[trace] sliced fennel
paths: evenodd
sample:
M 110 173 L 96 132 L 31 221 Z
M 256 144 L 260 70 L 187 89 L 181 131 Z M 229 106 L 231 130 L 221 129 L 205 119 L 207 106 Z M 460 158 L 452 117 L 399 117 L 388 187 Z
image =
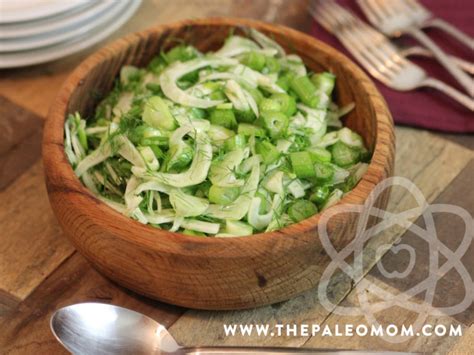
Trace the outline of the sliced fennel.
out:
M 202 54 L 192 46 L 182 44 L 155 57 L 146 68 L 124 66 L 113 90 L 98 106 L 93 116 L 86 118 L 77 113 L 68 116 L 64 128 L 64 151 L 76 174 L 90 191 L 111 208 L 139 222 L 153 227 L 195 236 L 238 237 L 279 229 L 335 204 L 359 182 L 367 170 L 370 155 L 361 136 L 343 125 L 341 117 L 354 109 L 354 103 L 340 108 L 331 100 L 336 78 L 329 72 L 313 73 L 306 68 L 300 56 L 286 53 L 276 41 L 253 29 L 248 32 L 249 38 L 232 34 L 220 49 L 213 53 Z

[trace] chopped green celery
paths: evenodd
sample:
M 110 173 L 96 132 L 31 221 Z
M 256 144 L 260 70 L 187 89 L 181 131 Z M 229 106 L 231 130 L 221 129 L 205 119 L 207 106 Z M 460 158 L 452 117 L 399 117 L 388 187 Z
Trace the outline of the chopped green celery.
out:
M 233 220 L 226 220 L 226 222 L 225 233 L 226 233 L 237 236 L 245 236 L 253 234 L 253 227 L 248 224 L 244 222 Z
M 200 108 L 196 108 L 192 107 L 189 111 L 192 118 L 197 119 L 203 119 L 207 118 L 207 115 L 206 110 Z
M 232 110 L 233 108 L 233 104 L 231 103 L 223 103 L 221 104 L 220 104 L 215 107 L 216 109 L 227 110 Z
M 104 118 L 99 118 L 96 123 L 97 126 L 105 127 L 109 126 L 110 122 L 110 121 Z
M 315 203 L 319 206 L 325 203 L 329 195 L 330 191 L 328 186 L 316 186 L 311 194 L 309 198 L 310 200 L 311 201 Z
M 264 129 L 260 127 L 247 123 L 240 123 L 238 126 L 238 134 L 240 134 L 246 136 L 265 137 L 266 133 Z
M 265 67 L 268 73 L 277 73 L 280 71 L 281 67 L 280 62 L 275 58 L 270 56 L 266 56 L 265 59 Z
M 272 143 L 268 141 L 257 141 L 255 147 L 256 153 L 261 155 L 263 162 L 268 165 L 274 162 L 280 157 L 280 153 Z
M 344 143 L 339 141 L 330 147 L 332 154 L 332 159 L 335 164 L 341 167 L 347 167 L 354 164 L 358 163 L 360 160 L 360 149 L 355 149 L 350 147 Z
M 261 112 L 268 111 L 279 111 L 281 110 L 281 106 L 279 102 L 275 100 L 273 100 L 269 98 L 264 98 L 259 104 L 259 109 Z
M 195 194 L 198 197 L 208 197 L 209 193 L 210 186 L 213 185 L 207 180 L 195 186 L 196 189 Z
M 197 51 L 193 46 L 185 45 L 178 45 L 171 49 L 167 52 L 166 53 L 162 53 L 162 57 L 165 59 L 168 64 L 172 63 L 176 61 L 180 61 L 184 62 L 193 59 L 197 57 L 199 53 Z
M 296 223 L 308 218 L 312 216 L 318 212 L 317 207 L 310 201 L 304 199 L 300 199 L 293 202 L 288 208 L 288 214 L 292 220 Z
M 237 127 L 237 123 L 233 110 L 229 109 L 215 109 L 211 111 L 210 118 L 210 122 L 214 125 L 219 125 L 229 129 L 233 129 L 233 128 Z
M 298 178 L 311 178 L 316 176 L 316 174 L 310 154 L 307 152 L 303 151 L 299 152 L 290 153 L 290 160 L 293 168 L 293 172 L 295 173 Z
M 236 113 L 237 121 L 243 123 L 251 123 L 255 121 L 256 117 L 254 112 L 250 109 L 244 111 L 242 110 L 236 110 Z
M 224 92 L 225 91 L 220 90 L 217 90 L 213 92 L 209 95 L 210 100 L 211 99 L 217 101 L 223 101 L 227 99 L 227 97 Z
M 153 137 L 145 137 L 140 140 L 139 144 L 143 146 L 168 146 L 169 144 L 169 139 L 168 137 L 160 136 L 157 136 Z
M 180 233 L 187 235 L 192 236 L 206 237 L 206 234 L 202 232 L 198 232 L 193 230 L 185 229 Z
M 241 58 L 241 63 L 251 68 L 252 69 L 260 72 L 265 66 L 266 60 L 264 55 L 258 52 L 254 51 L 249 51 L 251 52 L 244 53 Z
M 293 78 L 290 83 L 290 87 L 297 95 L 302 102 L 306 105 L 312 108 L 316 108 L 319 102 L 319 98 L 316 94 L 316 89 L 310 80 L 307 76 L 301 76 Z
M 156 74 L 160 74 L 167 65 L 167 64 L 164 59 L 160 56 L 155 56 L 150 62 L 148 65 L 147 69 L 151 71 L 152 73 Z
M 173 145 L 170 149 L 167 155 L 166 172 L 174 171 L 181 171 L 189 165 L 193 159 L 194 150 L 188 143 L 182 142 L 181 144 Z
M 324 93 L 328 96 L 330 97 L 334 88 L 335 84 L 335 82 L 336 76 L 331 73 L 327 72 L 323 72 L 321 73 L 317 73 L 312 75 L 311 80 L 318 92 L 320 92 Z
M 240 193 L 240 187 L 222 187 L 214 185 L 211 185 L 208 194 L 209 201 L 216 204 L 223 205 L 228 205 L 233 202 L 237 199 Z
M 76 113 L 74 116 L 70 115 L 69 117 L 73 117 L 73 119 L 75 123 L 75 127 L 77 131 L 77 134 L 79 142 L 86 152 L 88 148 L 87 135 L 85 130 L 86 122 L 86 121 L 81 119 L 80 113 Z
M 245 135 L 241 134 L 237 134 L 225 140 L 224 149 L 225 147 L 226 151 L 231 151 L 237 149 L 241 149 L 245 148 L 247 144 L 247 140 Z
M 209 205 L 209 201 L 205 199 L 197 197 L 187 194 L 181 189 L 173 189 L 169 195 L 169 199 L 172 206 L 177 216 L 184 217 L 189 217 L 202 215 L 207 209 Z
M 140 73 L 140 69 L 134 66 L 128 65 L 126 65 L 121 68 L 120 73 L 120 80 L 121 84 L 126 85 L 131 81 L 134 81 L 140 78 L 139 73 Z
M 158 96 L 162 94 L 161 87 L 158 83 L 147 83 L 145 86 L 147 90 L 149 90 L 153 95 L 157 95 Z
M 251 170 L 250 174 L 241 190 L 241 194 L 234 202 L 227 206 L 224 206 L 215 204 L 211 204 L 205 215 L 214 218 L 239 220 L 245 217 L 248 212 L 251 202 L 257 190 L 259 182 L 260 172 L 260 167 L 259 160 L 252 157 L 246 160 L 251 162 Z
M 319 184 L 326 184 L 331 182 L 333 178 L 334 174 L 334 169 L 330 164 L 326 163 L 321 163 L 317 162 L 314 164 L 314 168 L 316 175 L 316 182 Z
M 290 84 L 294 77 L 295 77 L 295 73 L 291 71 L 287 71 L 280 75 L 276 83 L 277 83 L 278 87 L 279 85 L 283 90 L 288 91 L 290 88 Z
M 140 125 L 128 131 L 128 137 L 133 144 L 138 145 L 140 144 L 142 139 L 146 137 L 144 136 L 151 137 L 159 137 L 163 136 L 162 132 L 159 130 L 155 128 L 151 127 L 147 125 Z
M 155 128 L 162 129 L 170 131 L 176 129 L 176 122 L 174 118 L 171 114 L 168 106 L 161 97 L 157 96 L 152 96 L 146 101 L 143 113 L 143 121 L 151 126 Z
M 289 122 L 288 117 L 281 112 L 271 111 L 262 112 L 258 120 L 260 124 L 262 124 L 268 132 L 272 139 L 277 139 L 283 136 L 286 132 L 288 128 Z
M 279 111 L 283 112 L 287 117 L 289 117 L 293 116 L 296 112 L 297 111 L 296 102 L 294 98 L 286 94 L 282 93 L 276 93 L 271 96 L 270 99 L 278 102 L 280 106 L 280 107 Z
M 235 132 L 231 130 L 221 126 L 217 125 L 211 125 L 209 131 L 208 130 L 208 135 L 212 142 L 215 142 L 224 141 L 231 138 L 231 137 L 235 136 Z
M 307 149 L 309 153 L 313 162 L 314 163 L 318 162 L 327 163 L 331 162 L 331 158 L 332 158 L 331 152 L 323 148 L 317 147 L 311 147 Z

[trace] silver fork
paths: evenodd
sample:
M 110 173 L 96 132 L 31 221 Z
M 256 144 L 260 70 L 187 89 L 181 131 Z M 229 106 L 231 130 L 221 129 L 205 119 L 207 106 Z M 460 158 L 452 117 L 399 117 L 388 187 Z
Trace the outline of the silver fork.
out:
M 474 81 L 467 74 L 460 70 L 446 54 L 422 31 L 418 27 L 416 21 L 410 16 L 406 14 L 406 9 L 403 5 L 402 0 L 358 0 L 359 5 L 371 23 L 385 34 L 394 37 L 398 37 L 403 34 L 407 34 L 412 36 L 416 39 L 432 52 L 435 57 L 448 71 L 466 90 L 473 97 L 474 85 Z
M 474 39 L 469 36 L 458 29 L 449 23 L 441 19 L 436 17 L 426 8 L 416 0 L 400 0 L 400 5 L 404 7 L 405 14 L 411 17 L 416 23 L 419 28 L 434 27 L 444 31 L 452 36 L 472 50 L 474 47 Z
M 316 0 L 311 2 L 309 10 L 313 16 L 325 29 L 334 34 L 369 73 L 387 86 L 400 91 L 408 91 L 423 87 L 430 87 L 439 90 L 473 111 L 474 107 L 474 100 L 441 81 L 428 76 L 422 68 L 409 61 L 401 55 L 398 50 L 386 37 L 346 10 L 333 1 L 329 0 Z
M 411 46 L 404 48 L 400 48 L 400 54 L 405 57 L 416 56 L 422 56 L 432 58 L 434 57 L 433 53 L 427 49 L 420 46 Z M 449 56 L 450 59 L 460 68 L 469 74 L 474 75 L 474 63 L 471 63 L 465 60 L 455 56 Z

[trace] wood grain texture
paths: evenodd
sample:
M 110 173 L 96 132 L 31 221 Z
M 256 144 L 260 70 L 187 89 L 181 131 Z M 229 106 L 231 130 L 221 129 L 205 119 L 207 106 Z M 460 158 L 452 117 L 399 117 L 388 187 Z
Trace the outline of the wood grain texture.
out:
M 318 335 L 310 338 L 304 345 L 304 347 L 315 348 L 326 348 L 343 349 L 349 342 L 351 345 L 351 349 L 383 351 L 405 351 L 409 348 L 411 352 L 427 353 L 436 353 L 445 354 L 454 344 L 459 338 L 447 335 L 443 336 L 406 336 L 399 339 L 387 337 L 362 336 L 347 336 L 333 337 Z M 416 324 L 418 313 L 398 306 L 393 306 L 373 314 L 378 323 L 385 327 L 392 324 L 400 328 L 404 325 L 407 326 Z M 349 322 L 355 325 L 365 325 L 369 327 L 372 323 L 367 320 L 364 315 L 352 316 L 350 317 L 333 313 L 320 325 L 327 326 L 333 331 L 337 326 L 342 327 Z M 429 316 L 421 325 L 430 325 L 433 327 L 437 325 L 452 326 L 460 326 L 463 331 L 467 328 L 449 316 Z M 379 279 L 374 278 L 370 276 L 366 276 L 364 280 L 372 283 L 382 290 L 396 297 L 401 294 L 399 290 L 391 287 Z M 354 290 L 341 302 L 340 307 L 361 307 L 358 292 Z M 379 296 L 369 292 L 364 292 L 369 304 L 380 302 Z M 416 331 L 421 333 L 421 329 L 414 329 Z M 419 308 L 423 307 L 421 300 Z M 431 308 L 427 307 L 428 313 Z
M 16 105 L 3 97 L 0 97 L 0 191 L 6 187 L 34 163 L 38 160 L 41 154 L 41 149 L 42 129 L 43 121 L 36 115 Z
M 99 270 L 117 282 L 138 292 L 169 303 L 195 308 L 214 309 L 229 309 L 248 308 L 285 300 L 314 286 L 328 261 L 317 235 L 318 215 L 279 231 L 240 238 L 225 239 L 213 238 L 195 238 L 146 226 L 121 215 L 97 200 L 86 190 L 75 176 L 65 157 L 63 142 L 64 118 L 68 113 L 78 111 L 86 118 L 97 104 L 91 92 L 107 93 L 120 69 L 125 64 L 144 65 L 161 49 L 165 50 L 176 44 L 176 38 L 192 44 L 204 52 L 220 47 L 231 29 L 239 31 L 242 26 L 255 27 L 273 37 L 290 52 L 298 53 L 311 69 L 318 71 L 324 68 L 333 72 L 338 78 L 336 91 L 340 105 L 355 102 L 356 108 L 346 119 L 346 124 L 360 133 L 374 154 L 366 174 L 356 188 L 344 197 L 341 203 L 362 204 L 374 186 L 392 173 L 394 156 L 393 124 L 385 103 L 373 84 L 360 69 L 338 52 L 306 35 L 288 28 L 252 21 L 225 19 L 206 19 L 155 27 L 147 31 L 129 36 L 96 53 L 80 65 L 68 79 L 51 109 L 46 127 L 43 148 L 46 177 L 51 204 L 62 227 L 78 250 Z M 341 248 L 353 238 L 358 215 L 336 215 L 329 223 L 328 228 L 337 248 Z M 378 206 L 383 207 L 387 204 L 388 191 L 377 202 Z
M 182 314 L 183 310 L 179 308 L 159 303 L 139 296 L 110 282 L 94 270 L 80 254 L 76 253 L 69 258 L 22 303 L 17 309 L 7 316 L 0 318 L 0 351 L 1 355 L 26 354 L 68 354 L 55 339 L 49 328 L 49 319 L 52 313 L 57 309 L 71 304 L 83 302 L 97 302 L 117 304 L 146 314 L 153 318 L 158 319 L 163 325 L 168 327 Z
M 322 306 L 316 289 L 312 289 L 297 297 L 279 304 L 241 312 L 221 312 L 189 311 L 172 326 L 170 331 L 178 341 L 189 346 L 198 344 L 204 338 L 211 345 L 257 345 L 280 346 L 302 346 L 309 341 L 309 337 L 267 337 L 247 336 L 225 337 L 222 324 L 252 324 L 269 323 L 271 328 L 277 323 L 297 324 L 306 323 L 323 324 L 332 312 Z M 463 169 L 473 157 L 473 152 L 455 144 L 449 143 L 435 135 L 418 130 L 397 127 L 396 134 L 399 143 L 396 155 L 396 175 L 407 177 L 416 184 L 427 198 L 428 202 L 432 202 L 452 181 Z M 364 275 L 368 272 L 378 260 L 376 250 L 384 245 L 387 251 L 405 233 L 405 229 L 391 228 L 382 233 L 366 245 L 364 251 Z M 353 280 L 342 273 L 336 273 L 329 288 L 330 300 L 335 304 L 341 303 L 350 293 L 354 285 Z M 392 189 L 387 211 L 400 212 L 413 207 L 413 201 L 406 192 L 400 189 Z M 358 339 L 348 339 L 340 343 L 341 347 L 352 348 L 357 346 Z M 341 323 L 350 323 L 358 320 L 348 316 L 340 319 Z M 426 163 L 412 162 L 413 152 L 417 152 L 417 159 Z
M 52 212 L 48 206 L 48 200 L 43 177 L 43 167 L 40 161 L 35 164 L 6 189 L 0 192 L 1 205 L 9 208 L 0 208 L 0 313 L 6 313 L 23 300 L 55 269 L 73 252 L 73 248 L 66 238 L 61 236 L 61 232 Z
M 416 261 L 410 277 L 386 279 L 378 267 L 372 268 L 370 275 L 381 280 L 401 292 L 405 292 L 427 278 L 430 271 L 430 249 L 426 241 L 411 232 L 407 231 L 400 239 L 399 244 L 407 245 L 416 250 Z M 444 191 L 432 202 L 436 204 L 453 204 L 465 209 L 469 214 L 474 214 L 474 190 L 464 188 L 472 184 L 474 173 L 474 158 L 466 166 Z M 436 235 L 432 235 L 454 253 L 465 237 L 466 229 L 465 223 L 458 217 L 449 213 L 434 213 L 433 218 L 436 229 Z M 466 295 L 466 287 L 457 270 L 453 267 L 449 272 L 438 280 L 433 300 L 433 307 L 448 307 L 460 303 Z M 391 272 L 395 270 L 401 272 L 408 266 L 410 257 L 408 253 L 387 252 L 382 259 L 382 264 L 385 270 Z M 474 280 L 474 243 L 471 243 L 466 252 L 460 260 L 470 277 Z M 466 326 L 474 324 L 474 303 L 468 308 L 452 317 Z M 414 223 L 422 228 L 426 228 L 423 217 L 419 217 Z M 442 253 L 440 264 L 445 262 L 447 256 Z M 420 293 L 415 298 L 424 298 L 424 293 Z
M 449 351 L 449 355 L 462 355 L 471 354 L 473 349 L 474 349 L 474 325 L 465 331 L 463 337 L 455 344 L 453 346 Z

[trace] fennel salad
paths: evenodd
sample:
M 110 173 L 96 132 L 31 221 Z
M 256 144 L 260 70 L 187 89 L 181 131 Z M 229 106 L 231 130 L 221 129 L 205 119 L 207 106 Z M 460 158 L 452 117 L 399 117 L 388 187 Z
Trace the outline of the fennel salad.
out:
M 311 73 L 298 55 L 286 53 L 274 40 L 255 30 L 250 30 L 249 38 L 231 34 L 219 50 L 204 54 L 192 46 L 181 44 L 156 56 L 146 68 L 123 66 L 113 89 L 100 103 L 92 116 L 86 120 L 77 113 L 69 115 L 65 123 L 65 151 L 75 173 L 95 196 L 117 211 L 140 222 L 154 227 L 196 236 L 234 237 L 275 230 L 303 220 L 336 203 L 357 184 L 367 169 L 370 156 L 361 136 L 342 125 L 340 118 L 352 109 L 353 105 L 339 108 L 332 100 L 336 77 L 329 72 Z

